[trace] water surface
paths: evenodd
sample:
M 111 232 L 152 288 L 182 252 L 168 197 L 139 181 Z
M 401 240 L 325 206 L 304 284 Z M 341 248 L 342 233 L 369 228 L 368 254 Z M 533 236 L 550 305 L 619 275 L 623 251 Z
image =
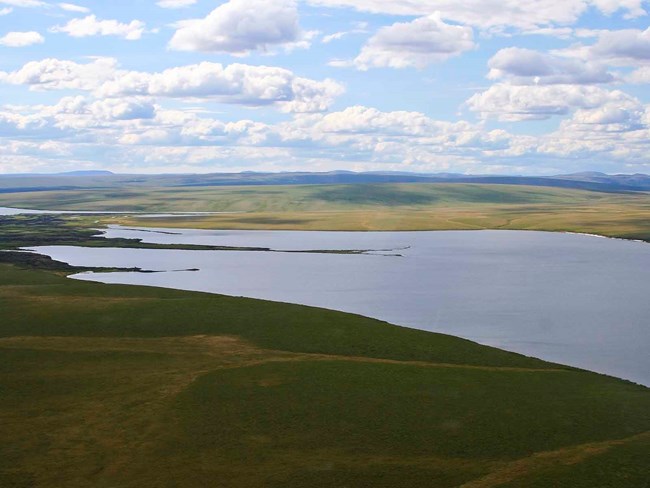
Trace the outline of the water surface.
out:
M 279 252 L 158 250 L 60 247 L 40 247 L 37 251 L 77 266 L 137 267 L 158 270 L 201 269 L 197 271 L 151 274 L 117 273 L 76 275 L 78 279 L 115 283 L 138 284 L 201 291 L 311 305 L 360 314 L 419 329 L 447 333 L 516 352 L 617 376 L 650 385 L 650 282 L 647 275 L 650 265 L 650 244 L 572 234 L 519 231 L 358 232 L 222 231 L 160 229 L 160 233 L 112 226 L 105 236 L 139 238 L 146 242 L 262 247 L 283 251 L 331 249 L 382 251 L 377 254 L 300 254 Z

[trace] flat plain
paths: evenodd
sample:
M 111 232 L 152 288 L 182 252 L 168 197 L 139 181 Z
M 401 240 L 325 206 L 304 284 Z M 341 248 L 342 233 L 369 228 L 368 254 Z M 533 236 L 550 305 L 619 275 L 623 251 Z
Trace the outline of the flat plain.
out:
M 101 188 L 10 193 L 0 194 L 0 206 L 57 210 L 82 210 L 132 212 L 227 212 L 215 215 L 150 219 L 136 218 L 103 218 L 103 222 L 117 222 L 129 225 L 215 229 L 356 230 L 443 230 L 510 229 L 585 232 L 614 237 L 650 240 L 650 194 L 643 192 L 616 193 L 528 186 L 468 184 L 383 184 L 228 187 Z

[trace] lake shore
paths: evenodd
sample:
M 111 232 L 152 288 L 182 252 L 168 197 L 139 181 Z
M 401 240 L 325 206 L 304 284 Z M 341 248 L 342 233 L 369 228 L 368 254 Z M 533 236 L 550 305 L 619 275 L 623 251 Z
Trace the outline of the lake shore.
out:
M 131 228 L 111 227 L 105 233 L 106 240 L 141 240 L 143 249 L 40 247 L 35 250 L 76 266 L 143 267 L 156 270 L 199 269 L 194 273 L 169 275 L 83 274 L 76 278 L 111 283 L 126 283 L 168 287 L 324 307 L 369 316 L 415 328 L 452 334 L 493 346 L 650 384 L 650 378 L 643 378 L 646 337 L 641 326 L 645 312 L 644 278 L 637 263 L 650 258 L 647 247 L 630 241 L 602 240 L 574 234 L 504 231 L 455 232 L 351 233 L 325 233 L 281 231 L 224 231 L 188 230 L 183 233 L 154 233 Z M 146 250 L 147 245 L 167 246 L 224 247 L 218 252 L 162 249 Z M 399 256 L 360 251 L 371 249 L 400 249 Z M 619 324 L 616 333 L 610 335 L 612 322 Z M 328 249 L 349 249 L 345 252 L 329 253 Z M 320 276 L 319 280 L 310 280 L 308 276 Z M 593 296 L 601 297 L 594 306 Z M 321 248 L 320 252 L 304 250 Z M 628 303 L 622 311 L 620 303 Z

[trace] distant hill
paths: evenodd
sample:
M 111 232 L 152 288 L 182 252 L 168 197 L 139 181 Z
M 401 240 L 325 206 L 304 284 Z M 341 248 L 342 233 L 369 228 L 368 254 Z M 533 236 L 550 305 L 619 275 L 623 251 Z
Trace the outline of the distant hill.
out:
M 357 173 L 346 171 L 337 171 L 320 173 L 302 172 L 267 173 L 248 172 L 238 173 L 188 174 L 144 175 L 113 174 L 109 171 L 76 171 L 51 175 L 0 175 L 0 193 L 63 190 L 90 188 L 136 187 L 200 187 L 223 186 L 285 185 L 353 184 L 376 183 L 463 183 L 525 185 L 587 190 L 605 192 L 641 192 L 650 191 L 650 176 L 644 174 L 614 175 L 592 172 L 536 177 L 527 176 L 481 175 L 465 175 L 449 173 L 433 174 L 423 174 L 396 172 L 373 172 Z
M 114 173 L 110 171 L 104 170 L 84 170 L 80 171 L 75 171 L 59 173 L 53 176 L 99 176 L 114 175 Z

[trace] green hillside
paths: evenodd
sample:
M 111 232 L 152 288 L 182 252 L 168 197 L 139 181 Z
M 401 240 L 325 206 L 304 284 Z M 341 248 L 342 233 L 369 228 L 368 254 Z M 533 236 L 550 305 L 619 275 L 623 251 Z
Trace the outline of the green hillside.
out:
M 108 285 L 74 281 L 53 273 L 0 265 L 0 436 L 0 485 L 10 487 L 78 487 L 89 486 L 152 487 L 292 487 L 621 486 L 641 486 L 650 474 L 646 455 L 650 446 L 650 389 L 619 380 L 540 361 L 447 336 L 406 329 L 363 317 L 300 306 L 152 288 Z
M 146 218 L 97 217 L 106 223 L 123 223 L 128 225 L 228 229 L 359 230 L 434 230 L 513 229 L 584 232 L 616 237 L 650 240 L 650 193 L 613 193 L 528 186 L 457 184 L 386 184 L 220 187 L 190 188 L 183 187 L 151 188 L 114 187 L 103 189 L 47 191 L 0 194 L 0 206 L 38 209 L 137 212 L 227 212 L 214 215 L 150 219 Z

